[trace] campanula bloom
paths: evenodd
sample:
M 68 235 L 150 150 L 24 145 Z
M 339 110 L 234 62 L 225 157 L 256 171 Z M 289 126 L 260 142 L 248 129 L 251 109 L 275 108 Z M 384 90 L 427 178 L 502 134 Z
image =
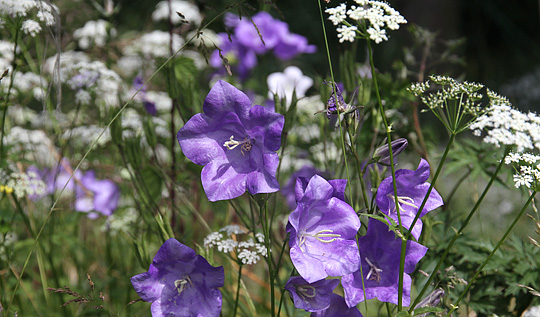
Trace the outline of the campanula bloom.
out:
M 222 304 L 222 296 L 218 287 L 224 286 L 224 267 L 213 267 L 201 256 L 196 254 L 194 250 L 171 238 L 164 243 L 157 253 L 148 271 L 132 277 L 131 282 L 137 293 L 144 301 L 152 302 L 151 308 L 152 316 L 219 316 Z
M 277 152 L 281 143 L 281 134 L 284 123 L 284 117 L 260 105 L 252 106 L 248 96 L 227 82 L 218 81 L 213 87 L 204 101 L 203 108 L 204 113 L 195 114 L 178 132 L 177 138 L 184 155 L 194 163 L 200 165 L 204 165 L 201 175 L 202 185 L 209 200 L 214 201 L 231 199 L 240 196 L 247 190 L 252 194 L 277 192 L 280 188 L 276 178 L 276 172 L 279 161 Z
M 368 223 L 368 230 L 366 235 L 358 239 L 361 257 L 361 262 L 366 298 L 369 299 L 376 298 L 381 301 L 398 304 L 398 288 L 401 247 L 401 239 L 397 238 L 393 232 L 382 222 L 371 218 Z M 425 254 L 427 250 L 427 248 L 413 241 L 408 240 L 406 250 L 403 283 L 403 305 L 407 307 L 410 303 L 410 297 L 411 279 L 408 274 L 413 272 L 416 265 Z M 345 293 L 345 299 L 349 307 L 353 307 L 365 300 L 362 284 L 362 275 L 359 268 L 355 273 L 343 276 L 341 280 Z
M 430 186 L 430 183 L 426 182 L 430 174 L 429 164 L 426 160 L 422 159 L 416 171 L 405 169 L 400 169 L 395 172 L 398 201 L 401 217 L 402 224 L 405 228 L 409 229 Z M 376 202 L 380 210 L 389 217 L 398 222 L 398 218 L 395 201 L 392 178 L 391 176 L 384 179 L 379 186 L 376 196 Z M 443 205 L 443 200 L 439 193 L 433 188 L 424 207 L 421 212 L 420 217 L 425 216 L 428 212 L 437 208 Z M 422 223 L 419 218 L 412 231 L 413 236 L 418 239 L 420 235 L 422 227 Z
M 314 312 L 326 309 L 330 306 L 331 295 L 339 283 L 338 279 L 321 280 L 313 283 L 309 283 L 299 276 L 294 276 L 289 279 L 284 288 L 289 292 L 296 308 L 303 309 L 309 312 Z
M 340 180 L 332 183 L 327 181 L 319 175 L 314 175 L 306 185 L 301 180 L 297 181 L 296 191 L 297 207 L 290 215 L 287 230 L 290 234 L 289 246 L 291 259 L 298 272 L 307 282 L 312 283 L 330 276 L 342 276 L 356 271 L 359 267 L 360 257 L 356 243 L 355 236 L 361 224 L 353 208 L 343 200 L 346 181 Z
M 315 312 L 314 312 L 309 316 L 314 317 L 332 317 L 336 316 L 345 317 L 363 317 L 359 310 L 355 307 L 348 307 L 343 297 L 333 293 L 330 296 L 330 305 L 327 309 Z
M 110 216 L 117 207 L 120 194 L 120 192 L 116 184 L 110 180 L 98 180 L 96 179 L 93 171 L 88 171 L 78 180 L 80 182 L 76 188 L 75 210 L 82 212 L 88 212 L 88 217 L 95 220 L 99 215 L 96 211 L 106 216 Z

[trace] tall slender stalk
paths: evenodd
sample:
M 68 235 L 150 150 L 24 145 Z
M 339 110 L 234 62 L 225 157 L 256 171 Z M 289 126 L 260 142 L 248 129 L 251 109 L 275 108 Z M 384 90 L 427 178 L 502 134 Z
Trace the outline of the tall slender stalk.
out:
M 467 217 L 461 226 L 458 231 L 456 231 L 453 238 L 449 243 L 429 277 L 424 286 L 409 309 L 409 312 L 412 312 L 426 291 L 444 261 L 450 250 L 459 236 L 461 236 L 464 230 L 481 204 L 486 195 L 487 194 L 501 169 L 504 164 L 504 158 L 499 164 L 493 174 L 481 195 L 469 213 Z M 508 152 L 508 150 L 505 151 L 505 157 Z
M 525 211 L 533 200 L 537 192 L 535 189 L 532 193 L 514 220 L 508 228 L 505 233 L 500 239 L 497 244 L 481 265 L 477 270 L 473 277 L 470 280 L 467 285 L 467 286 L 458 299 L 454 304 L 454 308 L 448 312 L 447 316 L 450 316 L 453 311 L 457 309 L 460 302 L 467 293 L 474 282 L 483 269 L 491 259 L 513 229 Z

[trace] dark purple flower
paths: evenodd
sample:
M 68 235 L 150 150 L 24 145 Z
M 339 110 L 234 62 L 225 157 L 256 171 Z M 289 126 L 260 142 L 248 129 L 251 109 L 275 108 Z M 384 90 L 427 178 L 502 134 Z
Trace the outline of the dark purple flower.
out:
M 321 311 L 313 312 L 310 317 L 337 317 L 335 316 L 344 317 L 362 317 L 362 315 L 356 307 L 348 307 L 343 297 L 332 293 L 330 296 L 330 304 L 329 308 Z
M 360 269 L 353 273 L 342 277 L 341 281 L 345 292 L 345 299 L 349 307 L 355 306 L 366 299 L 376 298 L 381 301 L 398 304 L 398 287 L 401 246 L 401 239 L 395 237 L 394 232 L 390 231 L 384 223 L 374 219 L 370 219 L 368 223 L 368 230 L 366 235 L 358 239 L 358 244 L 360 249 L 363 278 L 365 288 L 366 298 L 364 298 L 364 291 L 362 285 L 362 277 Z M 410 297 L 411 279 L 408 273 L 412 273 L 420 259 L 425 255 L 427 248 L 413 241 L 408 240 L 406 250 L 403 283 L 403 305 L 407 307 L 410 303 Z
M 233 14 L 225 14 L 225 21 L 226 26 L 235 30 L 231 35 L 224 33 L 217 34 L 221 40 L 221 45 L 220 47 L 222 55 L 228 59 L 229 64 L 236 66 L 236 71 L 241 78 L 245 79 L 257 62 L 256 56 L 271 51 L 280 59 L 287 60 L 303 53 L 314 53 L 317 48 L 313 45 L 309 45 L 305 37 L 290 32 L 287 24 L 279 20 L 275 19 L 267 12 L 259 12 L 251 18 L 244 17 L 240 18 Z M 211 56 L 210 63 L 213 67 L 218 68 L 222 67 L 222 61 L 217 49 Z
M 306 186 L 298 179 L 296 188 L 297 208 L 290 214 L 287 230 L 290 234 L 289 246 L 291 259 L 298 272 L 307 282 L 312 283 L 330 276 L 342 276 L 358 270 L 360 260 L 355 236 L 361 225 L 358 217 L 352 207 L 342 200 L 345 180 L 341 180 L 333 185 L 318 175 L 314 175 Z
M 148 113 L 153 116 L 157 115 L 157 111 L 155 105 L 155 103 L 149 99 L 146 93 L 147 89 L 146 85 L 143 86 L 144 82 L 142 76 L 138 75 L 134 78 L 132 90 L 135 92 L 139 91 L 137 98 L 138 100 L 142 101 Z
M 115 183 L 110 180 L 96 180 L 93 170 L 86 173 L 79 179 L 80 183 L 76 189 L 76 193 L 75 210 L 82 212 L 88 212 L 88 217 L 93 219 L 97 218 L 99 214 L 91 211 L 96 211 L 106 216 L 110 216 L 117 207 L 120 194 L 119 190 Z
M 326 106 L 327 112 L 327 118 L 330 119 L 332 115 L 336 115 L 339 108 L 340 113 L 347 111 L 348 106 L 344 100 L 339 86 L 343 86 L 339 84 L 335 84 L 335 92 L 334 89 L 334 84 L 331 82 L 324 82 L 324 84 L 332 88 L 332 92 L 331 96 L 327 102 Z
M 224 286 L 224 272 L 223 267 L 213 267 L 201 256 L 196 254 L 194 250 L 171 238 L 161 246 L 147 272 L 132 277 L 131 281 L 135 290 L 144 301 L 152 302 L 151 308 L 152 316 L 219 316 L 222 304 L 222 296 L 218 287 Z
M 202 184 L 208 199 L 212 201 L 232 199 L 241 195 L 247 190 L 252 194 L 277 192 L 280 188 L 275 175 L 279 161 L 277 152 L 281 143 L 281 134 L 284 123 L 284 117 L 259 105 L 252 106 L 248 97 L 242 92 L 227 82 L 218 81 L 211 90 L 205 100 L 203 106 L 204 113 L 196 114 L 178 131 L 177 138 L 184 155 L 196 164 L 204 166 L 201 174 Z
M 401 217 L 402 224 L 405 228 L 409 229 L 430 186 L 430 184 L 426 182 L 430 174 L 429 164 L 426 160 L 422 159 L 416 171 L 405 169 L 400 169 L 395 172 L 398 201 Z M 392 179 L 391 176 L 384 179 L 379 186 L 376 196 L 376 202 L 380 210 L 389 217 L 398 222 Z M 442 198 L 437 191 L 433 189 L 419 217 L 425 216 L 428 212 L 437 208 L 443 205 Z M 413 236 L 418 239 L 420 235 L 422 227 L 422 223 L 419 219 L 412 231 Z
M 301 277 L 299 276 L 294 276 L 289 279 L 284 288 L 289 291 L 296 308 L 303 309 L 309 312 L 313 312 L 327 309 L 330 305 L 330 296 L 339 283 L 338 279 L 321 280 L 310 284 Z
M 389 149 L 388 144 L 384 144 L 375 150 L 373 156 L 373 160 L 376 162 L 387 165 L 390 164 L 390 153 Z M 392 150 L 392 155 L 394 159 L 394 164 L 396 158 L 408 145 L 408 140 L 404 138 L 400 138 L 391 142 Z

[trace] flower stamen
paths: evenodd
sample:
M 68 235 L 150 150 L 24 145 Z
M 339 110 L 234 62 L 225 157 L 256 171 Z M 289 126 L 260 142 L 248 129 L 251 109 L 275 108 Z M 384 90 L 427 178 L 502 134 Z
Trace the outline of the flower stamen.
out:
M 383 270 L 377 267 L 366 257 L 365 259 L 366 261 L 370 267 L 370 269 L 366 277 L 367 280 L 374 280 L 378 283 L 380 282 L 381 278 L 380 273 L 384 272 L 383 271 Z
M 296 287 L 297 293 L 303 300 L 306 300 L 308 298 L 314 298 L 316 295 L 316 288 L 310 285 L 303 285 L 301 286 Z
M 397 200 L 399 205 L 400 210 L 403 210 L 403 208 L 401 204 L 405 205 L 418 209 L 419 207 L 414 204 L 414 199 L 410 198 L 412 197 L 404 196 L 397 196 Z M 386 195 L 391 199 L 392 202 L 396 201 L 395 200 L 395 196 L 391 194 Z M 394 206 L 394 211 L 396 211 L 396 209 Z
M 177 289 L 179 295 L 180 294 L 185 290 L 187 286 L 188 282 L 193 288 L 193 284 L 190 279 L 188 275 L 185 275 L 185 278 L 180 278 L 182 279 L 175 280 L 174 285 L 175 285 L 175 289 Z
M 339 234 L 333 234 L 331 229 L 325 229 L 321 230 L 315 234 L 309 234 L 304 231 L 300 233 L 299 238 L 300 240 L 299 245 L 300 249 L 304 252 L 303 245 L 309 246 L 308 245 L 307 241 L 306 243 L 306 238 L 308 237 L 312 237 L 319 241 L 319 242 L 326 243 L 331 243 L 337 240 L 337 238 L 341 237 L 341 235 Z M 325 238 L 330 238 L 329 240 L 325 240 Z
M 243 141 L 238 141 L 234 140 L 234 136 L 232 134 L 230 138 L 230 139 L 223 144 L 223 146 L 230 150 L 232 150 L 238 146 L 241 145 L 241 151 L 242 155 L 244 155 L 244 151 L 248 152 L 252 150 L 251 149 L 253 145 L 254 140 L 251 139 L 246 137 Z

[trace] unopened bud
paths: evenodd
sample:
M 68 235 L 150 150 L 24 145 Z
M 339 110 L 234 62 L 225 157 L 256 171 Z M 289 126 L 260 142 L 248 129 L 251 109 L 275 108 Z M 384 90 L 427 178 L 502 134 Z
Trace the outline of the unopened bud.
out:
M 389 164 L 390 162 L 390 154 L 388 144 L 384 144 L 376 149 L 373 155 L 373 160 L 378 163 Z M 408 141 L 404 138 L 400 138 L 391 142 L 392 151 L 392 155 L 394 158 L 402 152 L 408 145 Z

